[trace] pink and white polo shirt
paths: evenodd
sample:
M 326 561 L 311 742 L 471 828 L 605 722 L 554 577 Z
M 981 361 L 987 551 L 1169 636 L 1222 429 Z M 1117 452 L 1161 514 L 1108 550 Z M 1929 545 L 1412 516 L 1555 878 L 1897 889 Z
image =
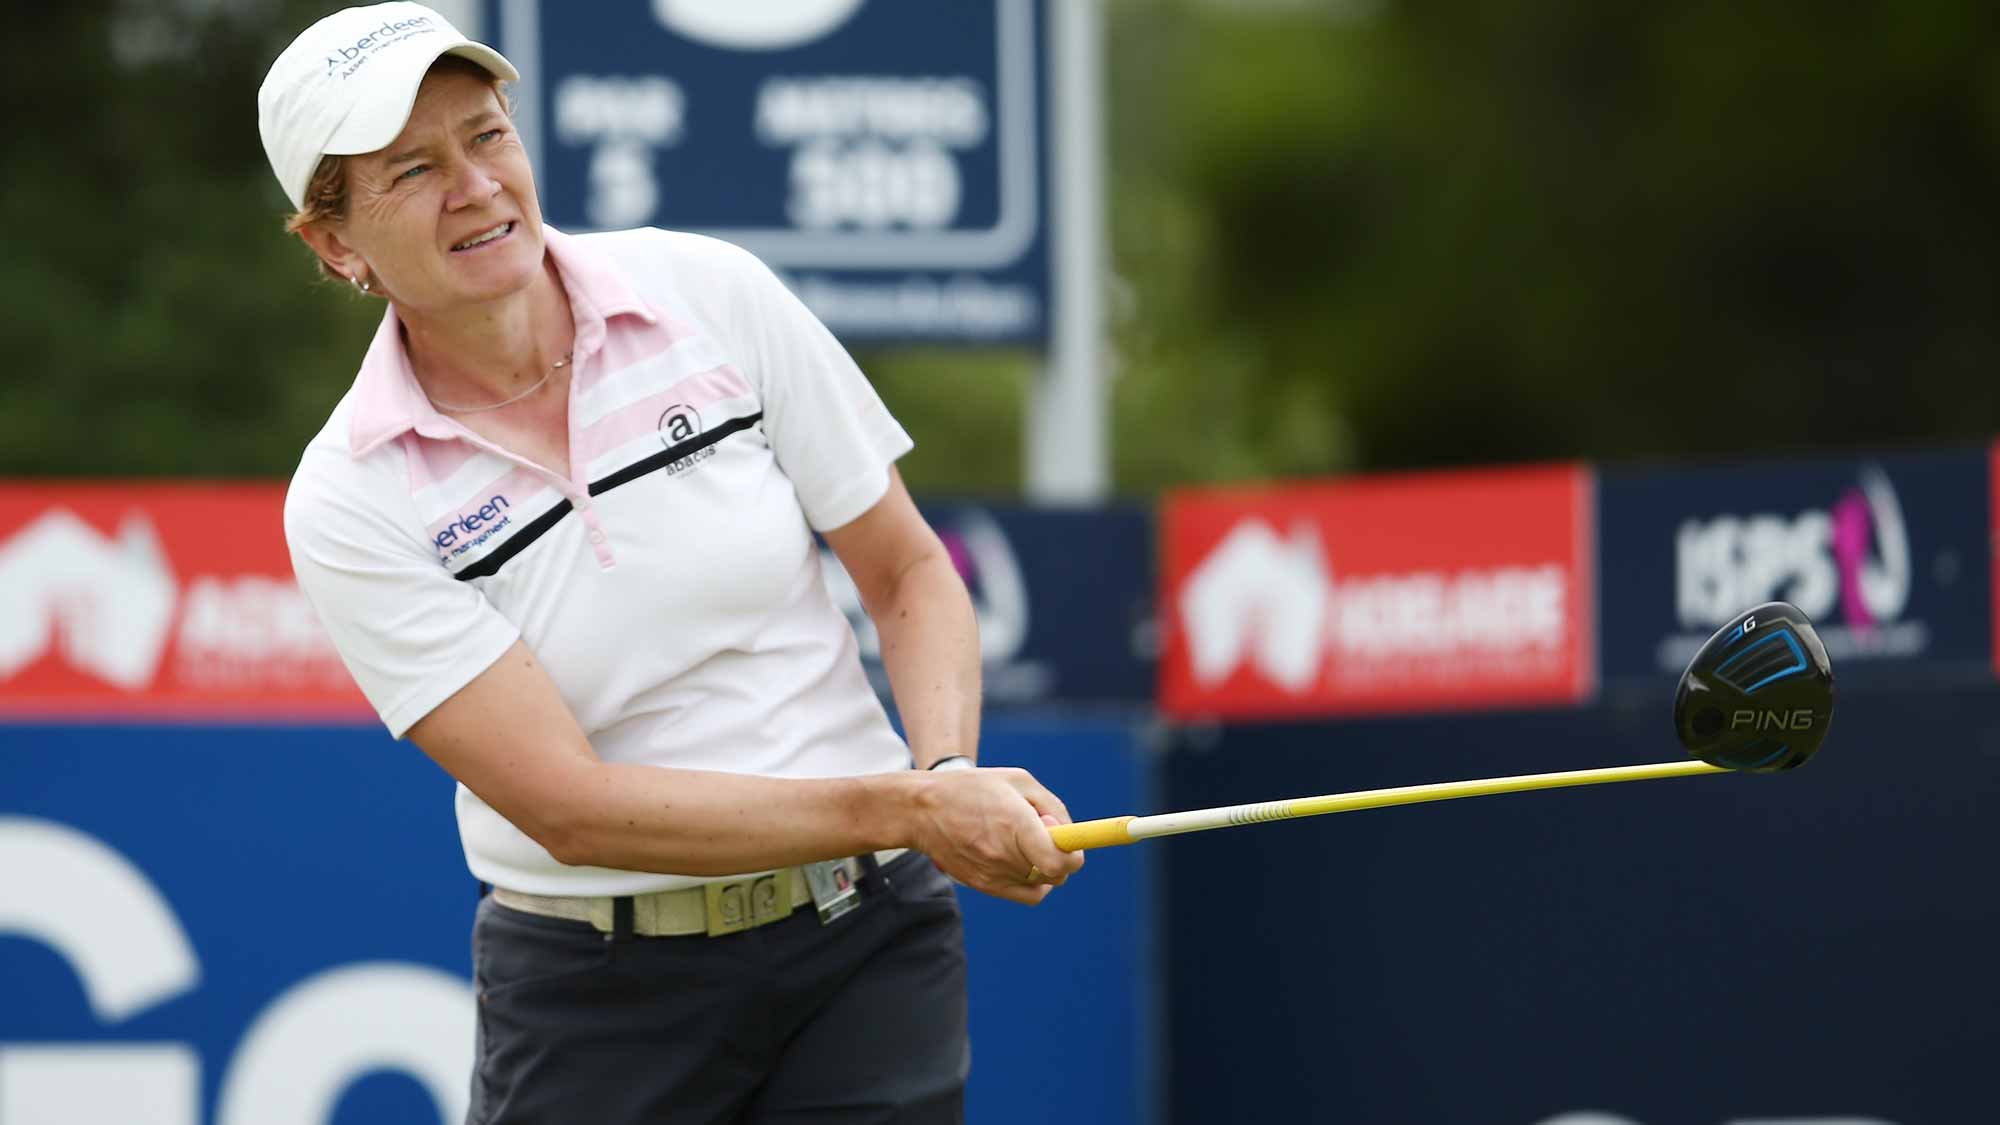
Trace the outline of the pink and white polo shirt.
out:
M 547 245 L 569 295 L 576 329 L 570 392 L 570 476 L 512 456 L 431 407 L 410 370 L 393 310 L 387 313 L 352 388 L 305 451 L 286 500 L 285 525 L 296 575 L 360 687 L 396 737 L 491 664 L 519 636 L 537 653 L 602 760 L 797 778 L 847 776 L 908 768 L 908 754 L 864 676 L 851 627 L 829 598 L 811 531 L 837 528 L 862 514 L 887 491 L 889 465 L 912 445 L 842 347 L 755 257 L 733 245 L 699 236 L 648 229 L 570 237 L 547 229 Z M 461 784 L 456 809 L 468 863 L 476 878 L 527 893 L 572 895 L 634 894 L 700 882 L 686 877 L 562 865 Z

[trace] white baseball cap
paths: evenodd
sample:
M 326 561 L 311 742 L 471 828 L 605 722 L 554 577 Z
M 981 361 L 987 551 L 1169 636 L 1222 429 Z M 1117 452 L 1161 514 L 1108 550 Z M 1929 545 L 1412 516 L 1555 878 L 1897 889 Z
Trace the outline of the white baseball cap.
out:
M 424 74 L 439 57 L 449 53 L 469 59 L 503 81 L 518 81 L 517 69 L 496 50 L 468 39 L 438 12 L 415 2 L 393 2 L 344 9 L 316 22 L 297 37 L 273 63 L 258 93 L 260 132 L 270 165 L 294 207 L 303 210 L 306 191 L 323 156 L 371 153 L 390 144 L 405 126 Z

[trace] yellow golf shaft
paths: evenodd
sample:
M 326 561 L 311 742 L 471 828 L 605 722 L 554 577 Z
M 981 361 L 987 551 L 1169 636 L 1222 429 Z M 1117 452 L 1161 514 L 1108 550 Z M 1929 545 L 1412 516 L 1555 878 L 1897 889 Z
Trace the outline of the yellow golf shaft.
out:
M 1727 772 L 1724 768 L 1693 760 L 1676 762 L 1437 783 L 1221 807 L 1149 816 L 1122 816 L 1051 827 L 1050 832 L 1056 847 L 1070 851 L 1129 844 L 1146 838 L 1357 810 L 1524 791 Z

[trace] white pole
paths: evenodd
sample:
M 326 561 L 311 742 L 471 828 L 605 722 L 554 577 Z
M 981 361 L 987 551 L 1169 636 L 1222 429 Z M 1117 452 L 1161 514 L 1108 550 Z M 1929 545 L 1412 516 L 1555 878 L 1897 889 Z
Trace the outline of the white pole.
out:
M 1105 245 L 1103 172 L 1103 0 L 1053 0 L 1045 5 L 1051 81 L 1047 109 L 1053 141 L 1054 187 L 1051 216 L 1052 291 L 1048 366 L 1029 394 L 1024 440 L 1026 496 L 1037 502 L 1082 504 L 1103 501 L 1110 492 L 1108 395 L 1104 311 Z

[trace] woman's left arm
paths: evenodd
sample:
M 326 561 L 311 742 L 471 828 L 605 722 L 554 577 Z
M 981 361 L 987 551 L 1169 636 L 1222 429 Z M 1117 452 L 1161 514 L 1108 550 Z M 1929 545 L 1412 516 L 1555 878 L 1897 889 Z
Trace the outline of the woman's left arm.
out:
M 855 583 L 863 604 L 880 636 L 882 657 L 917 769 L 924 769 L 943 758 L 959 754 L 976 760 L 979 734 L 981 659 L 976 618 L 967 589 L 940 540 L 916 508 L 893 465 L 887 491 L 865 514 L 823 535 Z
M 823 534 L 853 579 L 880 636 L 882 655 L 916 768 L 923 771 L 942 758 L 960 754 L 976 761 L 979 732 L 981 659 L 976 619 L 967 589 L 939 539 L 915 507 L 892 464 L 886 493 L 859 518 Z M 1069 822 L 1067 810 L 1025 771 L 983 769 L 913 778 L 969 795 L 977 785 L 1002 798 L 998 803 L 939 805 L 925 823 L 922 846 L 948 875 L 973 885 L 993 865 L 979 856 L 1030 854 L 1050 842 L 1034 825 L 1035 813 L 1044 827 Z M 1049 884 L 1061 884 L 1084 864 L 1084 852 L 1057 852 L 1035 862 L 1028 875 L 1035 902 Z M 1048 797 L 1040 806 L 1022 796 L 1029 791 Z M 993 789 L 996 779 L 1012 788 Z

